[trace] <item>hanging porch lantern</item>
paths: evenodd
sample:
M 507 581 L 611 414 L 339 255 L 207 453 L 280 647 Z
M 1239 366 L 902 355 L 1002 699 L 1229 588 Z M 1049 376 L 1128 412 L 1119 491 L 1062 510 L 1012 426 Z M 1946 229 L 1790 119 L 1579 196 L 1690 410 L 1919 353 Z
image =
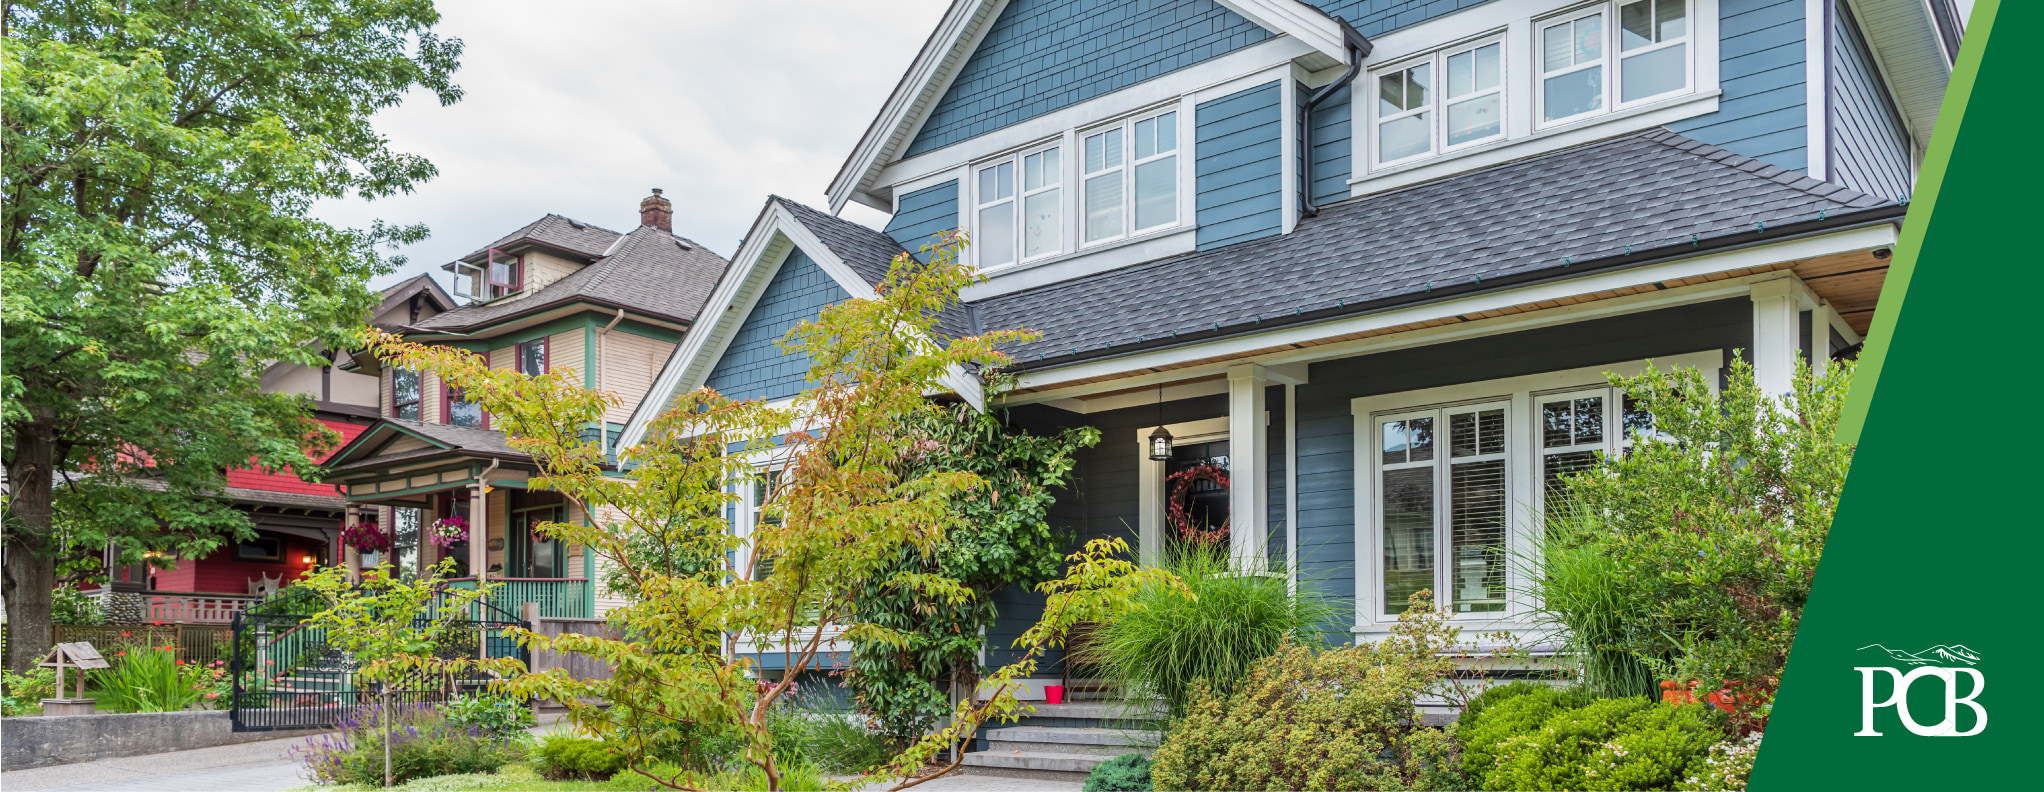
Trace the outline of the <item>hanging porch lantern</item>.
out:
M 1149 459 L 1156 461 L 1169 461 L 1172 456 L 1172 435 L 1163 426 L 1159 426 L 1148 438 L 1149 446 Z

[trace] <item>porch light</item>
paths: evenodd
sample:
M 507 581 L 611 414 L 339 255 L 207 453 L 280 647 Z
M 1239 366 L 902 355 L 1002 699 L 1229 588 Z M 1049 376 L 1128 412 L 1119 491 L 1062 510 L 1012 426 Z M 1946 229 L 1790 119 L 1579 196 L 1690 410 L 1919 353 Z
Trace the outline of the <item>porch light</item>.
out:
M 1159 426 L 1154 432 L 1149 435 L 1149 458 L 1153 461 L 1170 461 L 1172 454 L 1172 435 L 1163 426 Z

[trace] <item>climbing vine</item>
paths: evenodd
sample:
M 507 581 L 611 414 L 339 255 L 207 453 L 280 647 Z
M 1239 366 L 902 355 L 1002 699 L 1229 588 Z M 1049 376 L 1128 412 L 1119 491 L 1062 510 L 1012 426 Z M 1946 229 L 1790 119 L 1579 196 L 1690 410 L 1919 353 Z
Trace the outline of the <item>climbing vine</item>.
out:
M 1089 426 L 1036 436 L 1012 425 L 1006 412 L 997 408 L 983 413 L 959 403 L 942 412 L 913 416 L 911 429 L 918 437 L 903 465 L 925 473 L 968 472 L 982 478 L 987 487 L 954 500 L 959 524 L 925 552 L 904 549 L 888 574 L 874 575 L 859 599 L 859 620 L 895 630 L 909 638 L 899 646 L 875 642 L 855 643 L 846 680 L 862 708 L 890 736 L 902 741 L 927 733 L 951 710 L 951 695 L 971 691 L 978 682 L 982 632 L 999 618 L 996 596 L 1010 586 L 1030 587 L 1058 576 L 1061 551 L 1072 537 L 1060 535 L 1047 521 L 1055 490 L 1069 482 L 1077 450 L 1098 443 L 1099 431 Z M 884 583 L 897 574 L 933 574 L 957 580 L 977 595 L 964 604 L 941 602 L 914 589 Z

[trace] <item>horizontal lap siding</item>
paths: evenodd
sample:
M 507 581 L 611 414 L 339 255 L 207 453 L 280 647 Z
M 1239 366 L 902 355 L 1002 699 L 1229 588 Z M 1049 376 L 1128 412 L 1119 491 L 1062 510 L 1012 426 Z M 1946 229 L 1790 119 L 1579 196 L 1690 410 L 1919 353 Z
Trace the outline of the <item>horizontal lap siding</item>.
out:
M 1371 560 L 1355 558 L 1355 443 L 1351 399 L 1713 349 L 1733 350 L 1751 347 L 1751 301 L 1735 299 L 1313 364 L 1309 384 L 1297 387 L 1299 575 L 1303 585 L 1338 599 L 1344 621 L 1352 614 L 1357 565 Z
M 911 157 L 1052 112 L 1272 38 L 1274 34 L 1210 0 L 1010 0 L 931 111 L 903 156 Z
M 1197 243 L 1201 250 L 1276 234 L 1282 227 L 1282 92 L 1280 83 L 1273 82 L 1198 105 L 1196 113 L 1195 148 Z
M 1717 112 L 1667 125 L 1672 131 L 1790 170 L 1808 170 L 1807 68 L 1804 0 L 1722 0 L 1719 6 L 1720 26 L 1720 100 Z
M 960 227 L 958 211 L 959 181 L 953 180 L 902 195 L 897 202 L 897 211 L 886 226 L 885 232 L 906 250 L 916 254 L 919 259 L 927 261 L 927 254 L 922 252 L 922 247 L 936 242 L 932 237 Z
M 850 295 L 799 248 L 792 251 L 763 292 L 704 384 L 730 398 L 771 401 L 791 397 L 806 389 L 809 362 L 804 356 L 784 354 L 777 344 L 797 323 L 815 319 L 825 306 L 848 299 Z
M 1352 142 L 1350 89 L 1341 87 L 1311 111 L 1312 141 L 1310 184 L 1312 199 L 1317 204 L 1333 203 L 1347 198 L 1350 193 Z
M 605 421 L 622 423 L 629 420 L 632 413 L 650 390 L 654 380 L 678 345 L 666 341 L 639 335 L 620 328 L 607 332 L 601 342 L 602 365 L 599 371 L 602 389 L 618 394 L 620 401 L 605 412 Z
M 1866 43 L 1848 7 L 1841 3 L 1834 11 L 1832 37 L 1832 98 L 1829 110 L 1831 136 L 1827 180 L 1879 197 L 1898 198 L 1909 195 L 1913 187 L 1910 142 Z

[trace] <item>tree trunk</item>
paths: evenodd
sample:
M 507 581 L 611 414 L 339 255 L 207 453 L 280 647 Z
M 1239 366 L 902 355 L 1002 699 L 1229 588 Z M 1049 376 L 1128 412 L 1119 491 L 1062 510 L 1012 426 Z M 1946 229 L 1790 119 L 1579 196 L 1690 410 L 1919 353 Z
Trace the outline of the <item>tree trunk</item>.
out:
M 55 585 L 55 559 L 46 546 L 52 528 L 55 433 L 48 420 L 19 423 L 16 428 L 14 458 L 8 466 L 5 561 L 0 570 L 0 597 L 4 597 L 7 632 L 5 665 L 8 670 L 25 673 L 33 669 L 50 648 L 52 590 Z M 47 409 L 29 408 L 34 416 L 47 417 Z

